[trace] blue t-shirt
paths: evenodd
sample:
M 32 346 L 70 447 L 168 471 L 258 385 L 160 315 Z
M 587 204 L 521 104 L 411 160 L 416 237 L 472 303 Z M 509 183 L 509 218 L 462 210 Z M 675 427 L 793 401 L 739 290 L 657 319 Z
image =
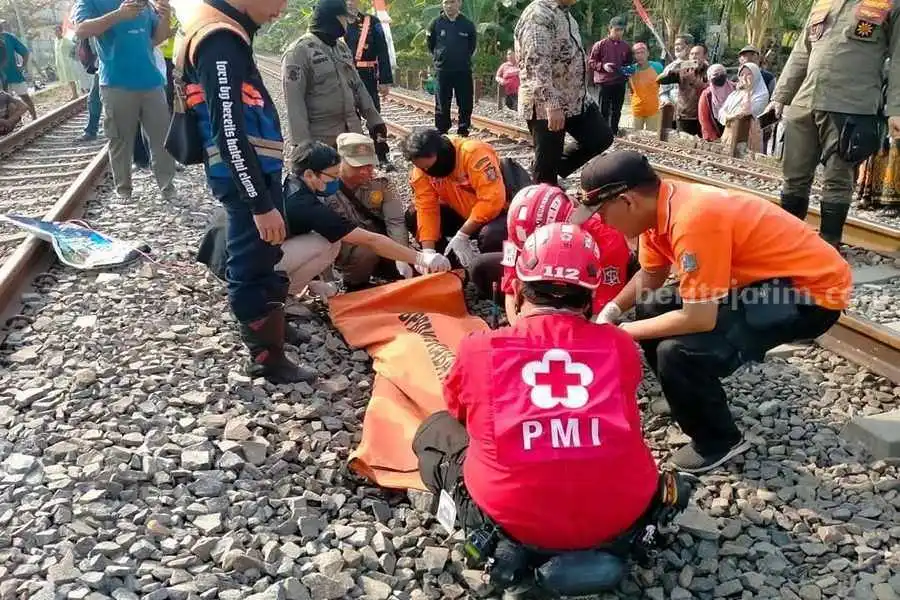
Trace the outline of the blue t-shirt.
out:
M 25 82 L 25 78 L 18 66 L 16 54 L 23 58 L 28 55 L 28 51 L 24 44 L 14 35 L 5 32 L 1 34 L 5 45 L 5 52 L 0 52 L 0 79 L 12 84 Z
M 132 20 L 121 22 L 113 26 L 97 38 L 100 62 L 99 73 L 101 85 L 135 91 L 148 90 L 163 86 L 166 82 L 156 65 L 152 38 L 159 19 L 155 11 L 148 7 Z M 77 0 L 73 13 L 73 19 L 75 23 L 98 18 L 117 9 L 123 0 Z

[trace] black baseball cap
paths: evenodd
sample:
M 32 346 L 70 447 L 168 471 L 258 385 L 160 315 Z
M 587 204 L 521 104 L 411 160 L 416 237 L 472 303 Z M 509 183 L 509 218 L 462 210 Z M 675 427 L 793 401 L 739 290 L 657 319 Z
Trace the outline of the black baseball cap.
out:
M 349 16 L 349 12 L 347 7 L 346 0 L 320 0 L 316 6 L 316 10 L 333 17 L 344 16 Z
M 626 24 L 625 19 L 619 16 L 611 18 L 609 25 L 612 28 L 625 28 Z
M 639 152 L 622 150 L 613 152 L 595 157 L 584 166 L 581 173 L 581 203 L 576 209 L 571 218 L 572 223 L 580 224 L 590 219 L 604 202 L 615 198 L 625 192 L 643 184 L 659 182 L 659 178 L 646 157 Z

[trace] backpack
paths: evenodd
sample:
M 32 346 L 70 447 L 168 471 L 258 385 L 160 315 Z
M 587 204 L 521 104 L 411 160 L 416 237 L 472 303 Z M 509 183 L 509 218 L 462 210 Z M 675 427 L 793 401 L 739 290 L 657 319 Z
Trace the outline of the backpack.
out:
M 97 56 L 90 42 L 90 38 L 78 40 L 75 51 L 77 58 L 88 74 L 92 75 L 96 73 L 98 69 L 97 62 Z

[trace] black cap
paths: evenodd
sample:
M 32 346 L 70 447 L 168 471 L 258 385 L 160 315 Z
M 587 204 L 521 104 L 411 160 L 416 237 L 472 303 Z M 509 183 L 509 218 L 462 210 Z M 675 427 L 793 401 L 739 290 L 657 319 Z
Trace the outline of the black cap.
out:
M 581 173 L 582 203 L 576 210 L 571 219 L 573 223 L 580 224 L 586 221 L 598 210 L 602 203 L 640 185 L 655 182 L 660 180 L 644 154 L 633 151 L 622 150 L 595 157 L 584 166 Z
M 614 28 L 625 28 L 626 24 L 624 18 L 620 17 L 621 16 L 617 16 L 612 18 L 609 24 L 609 27 Z

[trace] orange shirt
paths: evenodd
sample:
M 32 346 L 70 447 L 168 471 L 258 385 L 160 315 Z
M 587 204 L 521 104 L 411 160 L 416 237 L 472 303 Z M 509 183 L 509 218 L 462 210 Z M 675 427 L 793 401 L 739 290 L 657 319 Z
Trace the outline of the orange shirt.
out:
M 440 238 L 440 203 L 446 204 L 465 219 L 472 218 L 480 223 L 487 223 L 500 215 L 506 205 L 506 193 L 498 157 L 490 145 L 480 141 L 448 135 L 456 150 L 456 162 L 454 170 L 448 177 L 434 178 L 415 166 L 410 176 L 417 216 L 417 237 L 420 242 L 434 242 Z
M 641 235 L 639 257 L 642 268 L 649 271 L 660 270 L 673 264 L 680 280 L 680 294 L 685 302 L 700 302 L 717 300 L 727 295 L 730 289 L 740 288 L 755 282 L 776 278 L 790 278 L 797 291 L 806 291 L 819 306 L 834 310 L 844 310 L 849 304 L 852 282 L 851 268 L 833 247 L 819 237 L 813 229 L 775 204 L 752 195 L 732 192 L 704 185 L 664 181 L 660 189 L 657 226 Z
M 631 110 L 634 117 L 646 118 L 655 115 L 659 110 L 659 85 L 656 80 L 663 67 L 652 60 L 646 68 L 637 70 L 629 79 L 629 85 L 631 89 Z

